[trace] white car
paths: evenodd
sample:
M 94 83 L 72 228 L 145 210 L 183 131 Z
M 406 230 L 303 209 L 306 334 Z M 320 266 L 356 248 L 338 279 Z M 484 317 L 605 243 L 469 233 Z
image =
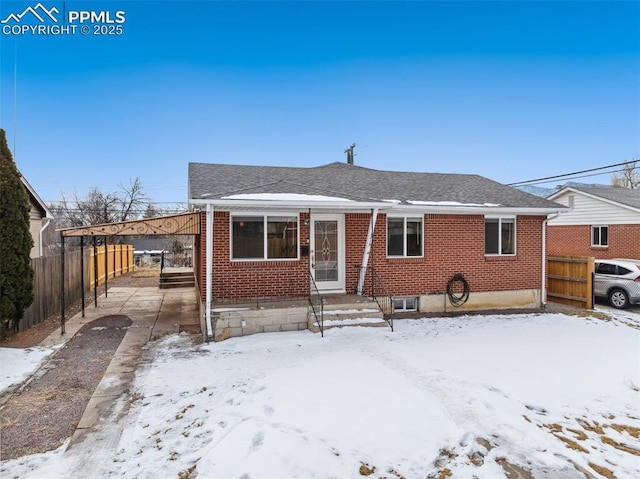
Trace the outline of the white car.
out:
M 598 297 L 607 298 L 610 304 L 614 307 L 622 310 L 631 304 L 640 304 L 640 260 L 630 259 L 617 259 L 595 260 L 595 270 L 594 295 Z

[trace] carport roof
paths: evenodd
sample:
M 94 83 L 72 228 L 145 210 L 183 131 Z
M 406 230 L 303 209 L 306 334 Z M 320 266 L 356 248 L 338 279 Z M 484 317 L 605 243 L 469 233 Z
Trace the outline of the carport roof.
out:
M 60 229 L 61 234 L 66 237 L 76 236 L 123 236 L 146 235 L 195 235 L 200 234 L 200 213 L 196 212 L 194 213 L 186 213 L 161 217 L 120 222 Z

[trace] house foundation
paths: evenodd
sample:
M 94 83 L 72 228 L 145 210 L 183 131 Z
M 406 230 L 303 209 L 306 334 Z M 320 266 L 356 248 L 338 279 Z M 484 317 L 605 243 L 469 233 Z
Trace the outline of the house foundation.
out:
M 451 303 L 446 293 L 429 294 L 420 296 L 419 301 L 419 311 L 432 313 L 458 311 L 471 311 L 501 309 L 522 309 L 539 308 L 542 306 L 540 289 L 529 289 L 527 290 L 485 292 L 471 292 L 468 299 L 463 305 L 455 307 Z

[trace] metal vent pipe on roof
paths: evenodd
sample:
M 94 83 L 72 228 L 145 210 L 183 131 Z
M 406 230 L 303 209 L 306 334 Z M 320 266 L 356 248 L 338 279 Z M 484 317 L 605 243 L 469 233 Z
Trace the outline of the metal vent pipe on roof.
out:
M 348 154 L 347 155 L 347 164 L 353 165 L 354 163 L 354 155 L 353 151 L 356 145 L 355 143 L 351 143 L 353 144 L 348 148 L 343 151 Z

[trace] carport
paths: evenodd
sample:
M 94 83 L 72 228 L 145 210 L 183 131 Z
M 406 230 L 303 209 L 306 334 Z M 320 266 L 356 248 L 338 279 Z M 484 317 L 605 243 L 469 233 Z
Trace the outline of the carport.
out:
M 96 249 L 98 238 L 102 238 L 102 242 L 107 247 L 109 237 L 120 236 L 172 235 L 191 235 L 199 237 L 201 233 L 200 223 L 201 219 L 200 211 L 152 218 L 112 223 L 75 227 L 60 229 L 61 255 L 61 333 L 65 335 L 65 242 L 66 238 L 76 237 L 80 239 L 81 260 L 80 265 L 81 272 L 80 277 L 82 293 L 82 316 L 85 317 L 85 306 L 84 293 L 85 289 L 84 268 L 84 258 L 85 238 L 92 238 L 92 246 Z M 97 262 L 94 260 L 94 276 L 96 284 L 94 288 L 94 306 L 97 307 L 97 289 Z M 107 296 L 108 274 L 105 274 L 105 297 Z M 194 251 L 194 255 L 198 255 L 199 251 Z M 196 244 L 201 243 L 197 237 Z

